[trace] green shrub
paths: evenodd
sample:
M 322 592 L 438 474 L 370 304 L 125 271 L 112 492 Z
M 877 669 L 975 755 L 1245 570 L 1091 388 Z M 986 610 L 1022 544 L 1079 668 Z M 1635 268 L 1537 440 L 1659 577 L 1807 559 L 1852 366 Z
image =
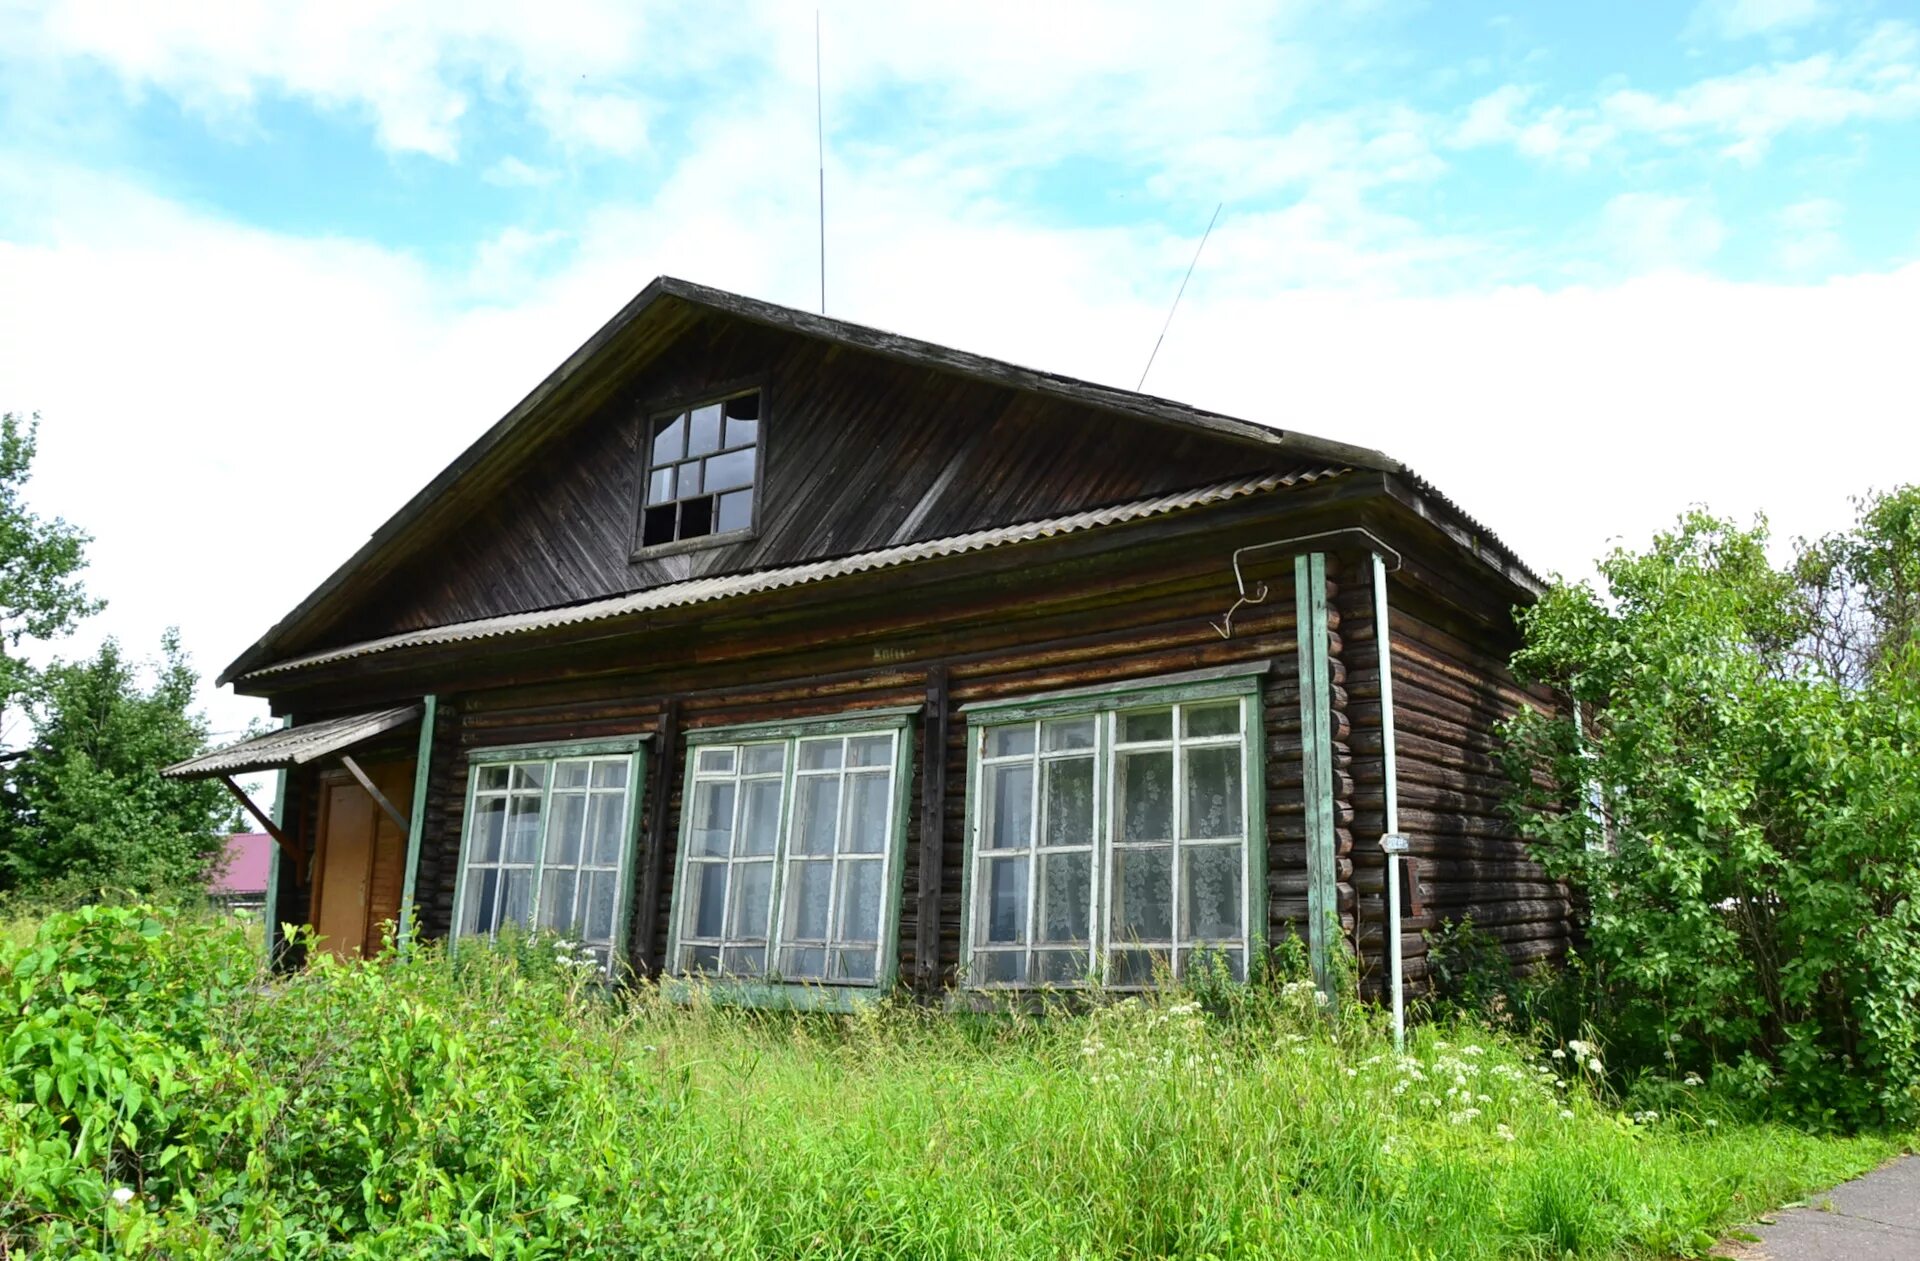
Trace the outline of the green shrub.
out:
M 11 1046 L 41 1047 L 37 1031 L 87 1029 L 73 1107 L 37 1105 L 33 1069 L 7 1074 L 0 1116 L 0 1243 L 45 1257 L 916 1257 L 1410 1257 L 1434 1251 L 1467 1259 L 1696 1253 L 1701 1233 L 1874 1163 L 1898 1146 L 1891 1138 L 1827 1140 L 1721 1117 L 1703 1087 L 1640 1119 L 1613 1112 L 1589 1072 L 1463 1021 L 1438 1021 L 1412 1031 L 1405 1057 L 1394 1054 L 1380 1012 L 1359 1006 L 1336 1014 L 1298 977 L 1198 995 L 1092 996 L 1074 1010 L 963 1015 L 887 1001 L 846 1016 L 769 1012 L 602 986 L 571 945 L 543 937 L 343 964 L 325 958 L 295 977 L 256 977 L 238 925 L 96 908 L 50 919 L 32 945 L 0 956 Z M 136 1135 L 81 1147 L 90 1108 L 125 1114 L 131 1082 L 171 1081 Z
M 1618 1066 L 1676 1078 L 1697 1072 L 1804 1125 L 1910 1123 L 1920 1107 L 1920 757 L 1920 649 L 1881 650 L 1867 685 L 1852 685 L 1812 668 L 1799 645 L 1810 632 L 1809 607 L 1792 577 L 1769 566 L 1763 533 L 1694 515 L 1643 554 L 1617 552 L 1602 564 L 1606 599 L 1584 586 L 1556 586 L 1524 618 L 1526 645 L 1514 663 L 1522 678 L 1550 682 L 1580 702 L 1590 721 L 1581 733 L 1568 717 L 1525 712 L 1507 728 L 1513 814 L 1551 874 L 1576 882 L 1591 906 L 1583 950 L 1585 1010 Z

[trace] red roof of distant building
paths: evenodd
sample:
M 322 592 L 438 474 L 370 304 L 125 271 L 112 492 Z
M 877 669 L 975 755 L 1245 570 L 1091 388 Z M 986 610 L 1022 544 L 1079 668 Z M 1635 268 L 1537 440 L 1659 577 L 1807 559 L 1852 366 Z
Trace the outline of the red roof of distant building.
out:
M 209 884 L 209 892 L 216 894 L 264 893 L 267 887 L 270 861 L 274 842 L 267 833 L 240 833 L 229 836 L 226 846 L 224 870 L 215 874 Z

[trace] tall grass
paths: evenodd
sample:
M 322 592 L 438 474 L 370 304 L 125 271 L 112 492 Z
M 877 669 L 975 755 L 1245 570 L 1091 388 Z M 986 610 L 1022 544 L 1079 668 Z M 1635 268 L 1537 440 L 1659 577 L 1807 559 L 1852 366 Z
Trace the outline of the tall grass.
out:
M 178 1125 L 116 1146 L 60 1195 L 15 1193 L 0 1222 L 16 1241 L 70 1256 L 92 1247 L 155 1256 L 1223 1257 L 1378 1258 L 1608 1257 L 1699 1253 L 1727 1225 L 1869 1167 L 1901 1147 L 1900 1136 L 1820 1137 L 1738 1119 L 1704 1089 L 1675 1086 L 1658 1114 L 1617 1112 L 1582 1055 L 1557 1058 L 1470 1025 L 1439 1023 L 1416 1029 L 1402 1058 L 1368 1010 L 1327 1012 L 1305 985 L 1135 999 L 1034 1014 L 960 1015 L 889 1003 L 850 1017 L 801 1016 L 669 1000 L 647 986 L 609 996 L 565 948 L 536 942 L 348 966 L 328 963 L 270 986 L 232 985 L 215 995 Z M 151 966 L 191 970 L 192 953 L 223 948 L 175 924 L 177 949 Z M 17 1110 L 0 1122 L 11 1165 L 31 1135 Z

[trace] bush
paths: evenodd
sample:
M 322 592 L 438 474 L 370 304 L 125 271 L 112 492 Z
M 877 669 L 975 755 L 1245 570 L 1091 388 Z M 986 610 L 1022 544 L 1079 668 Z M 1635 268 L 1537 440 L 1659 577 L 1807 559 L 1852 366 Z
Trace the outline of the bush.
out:
M 1799 1123 L 1843 1127 L 1911 1121 L 1920 1109 L 1920 762 L 1920 648 L 1875 646 L 1876 667 L 1862 686 L 1812 668 L 1802 650 L 1817 614 L 1791 576 L 1767 563 L 1765 533 L 1694 515 L 1643 555 L 1617 551 L 1601 565 L 1607 598 L 1584 586 L 1557 586 L 1523 617 L 1526 645 L 1514 662 L 1521 677 L 1562 688 L 1590 716 L 1583 732 L 1567 716 L 1524 712 L 1506 730 L 1512 813 L 1552 875 L 1576 882 L 1591 905 L 1583 956 L 1588 1013 L 1619 1066 L 1673 1077 L 1701 1073 Z
M 1777 1127 L 1723 1124 L 1710 1091 L 1688 1086 L 1628 1117 L 1613 1112 L 1590 1070 L 1461 1021 L 1412 1030 L 1406 1056 L 1395 1055 L 1378 1011 L 1356 1006 L 1335 1018 L 1310 982 L 1295 978 L 1219 990 L 1217 1014 L 1190 994 L 1088 998 L 1077 1010 L 968 1016 L 885 1002 L 846 1017 L 764 1012 L 602 987 L 572 944 L 543 938 L 343 964 L 322 957 L 309 972 L 273 981 L 254 975 L 240 927 L 127 908 L 90 908 L 48 920 L 32 944 L 0 953 L 9 1047 L 30 1049 L 0 1082 L 0 1249 L 54 1257 L 719 1257 L 1411 1257 L 1444 1238 L 1449 1256 L 1697 1254 L 1718 1226 L 1869 1166 L 1896 1148 L 1890 1139 L 1820 1140 Z

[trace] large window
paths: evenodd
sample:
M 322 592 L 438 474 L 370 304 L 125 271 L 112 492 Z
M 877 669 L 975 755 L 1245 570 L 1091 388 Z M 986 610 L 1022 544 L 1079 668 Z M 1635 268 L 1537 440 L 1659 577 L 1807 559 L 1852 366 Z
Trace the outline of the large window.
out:
M 647 437 L 647 464 L 637 546 L 647 548 L 746 532 L 753 528 L 762 396 L 754 390 L 653 419 Z
M 634 741 L 557 750 L 481 750 L 473 755 L 460 880 L 456 895 L 456 923 L 460 936 L 494 936 L 505 926 L 551 929 L 583 942 L 602 966 L 609 966 L 622 937 L 623 913 L 641 777 L 641 757 Z
M 1096 695 L 1077 694 L 1026 704 L 983 706 L 969 713 L 973 763 L 969 784 L 966 981 L 973 986 L 1076 986 L 1095 980 L 1114 987 L 1148 986 L 1158 974 L 1184 977 L 1206 955 L 1242 979 L 1261 898 L 1257 680 L 1251 676 Z
M 791 729 L 772 728 L 695 733 L 691 739 L 673 917 L 672 963 L 677 972 L 748 980 L 867 986 L 891 982 L 910 752 L 905 717 L 890 715 Z

